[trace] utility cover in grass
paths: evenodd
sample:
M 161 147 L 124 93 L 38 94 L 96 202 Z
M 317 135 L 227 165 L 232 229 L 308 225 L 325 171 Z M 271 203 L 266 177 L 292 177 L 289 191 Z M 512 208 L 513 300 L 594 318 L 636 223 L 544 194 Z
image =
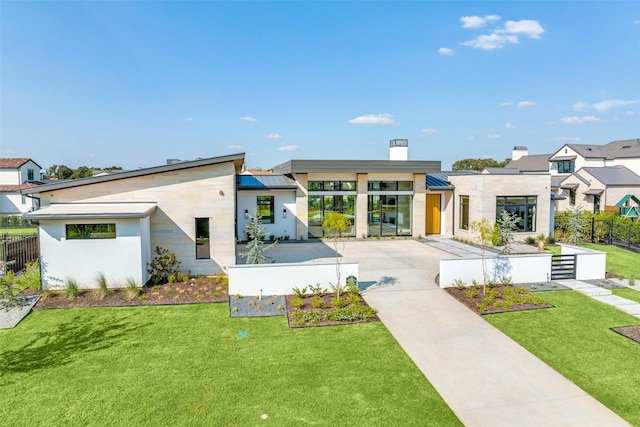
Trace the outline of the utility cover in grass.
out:
M 284 316 L 286 313 L 286 304 L 284 296 L 264 296 L 260 299 L 254 296 L 246 296 L 232 295 L 229 297 L 230 313 L 230 317 L 255 317 L 278 316 Z

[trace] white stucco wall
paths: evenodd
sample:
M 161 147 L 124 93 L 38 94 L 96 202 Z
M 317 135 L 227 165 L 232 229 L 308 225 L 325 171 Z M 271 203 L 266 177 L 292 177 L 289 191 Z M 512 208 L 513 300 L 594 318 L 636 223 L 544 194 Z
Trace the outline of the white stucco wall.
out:
M 37 200 L 29 197 L 25 197 L 24 204 L 22 194 L 15 192 L 4 192 L 0 194 L 0 214 L 19 214 L 28 212 L 37 209 Z
M 291 294 L 294 287 L 300 288 L 318 283 L 331 292 L 330 284 L 335 284 L 337 279 L 335 263 L 276 263 L 272 264 L 246 265 L 236 265 L 228 267 L 229 295 L 239 294 L 244 296 L 249 295 L 276 295 Z M 343 262 L 340 267 L 341 276 L 340 283 L 344 285 L 347 277 L 351 275 L 358 277 L 358 263 Z
M 238 227 L 237 238 L 243 241 L 249 240 L 246 231 L 246 227 L 250 222 L 251 216 L 255 214 L 257 203 L 257 196 L 274 196 L 274 224 L 262 224 L 268 236 L 274 236 L 277 238 L 282 238 L 286 235 L 292 240 L 296 240 L 296 214 L 297 210 L 296 203 L 296 190 L 244 190 L 237 193 L 237 212 L 236 214 Z M 283 217 L 283 209 L 287 209 L 287 218 Z M 250 215 L 248 219 L 245 218 L 245 209 Z
M 486 257 L 487 280 L 500 281 L 501 277 L 510 276 L 513 284 L 547 282 L 550 276 L 551 258 L 551 253 L 540 253 L 542 254 L 510 255 Z M 483 283 L 483 264 L 482 257 L 465 257 L 463 258 L 449 258 L 440 260 L 440 288 L 453 287 L 455 280 L 461 280 L 469 287 L 475 279 L 479 283 Z
M 606 253 L 604 252 L 571 245 L 561 244 L 561 254 L 577 254 L 576 261 L 576 280 L 599 280 L 605 278 L 606 270 Z
M 110 288 L 124 287 L 129 276 L 141 285 L 147 281 L 148 275 L 146 270 L 150 257 L 149 227 L 150 221 L 146 219 L 98 219 L 76 220 L 40 220 L 39 233 L 40 238 L 41 268 L 44 289 L 62 289 L 65 285 L 65 281 L 69 278 L 76 280 L 80 288 L 97 288 L 96 277 L 98 272 L 104 272 Z M 116 223 L 116 239 L 66 239 L 65 224 L 84 224 L 107 223 Z

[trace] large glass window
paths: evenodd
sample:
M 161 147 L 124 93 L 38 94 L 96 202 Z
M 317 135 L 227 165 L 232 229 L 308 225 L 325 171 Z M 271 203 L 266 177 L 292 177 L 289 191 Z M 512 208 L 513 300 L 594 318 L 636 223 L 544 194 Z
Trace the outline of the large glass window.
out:
M 322 226 L 324 216 L 330 212 L 337 212 L 342 213 L 349 218 L 351 225 L 345 232 L 344 235 L 351 236 L 355 235 L 355 195 L 311 195 L 308 199 L 308 224 L 310 237 L 322 237 L 324 233 Z
M 107 239 L 116 238 L 116 227 L 115 223 L 105 223 L 103 224 L 66 224 L 66 237 L 68 240 L 79 239 Z
M 465 230 L 469 230 L 469 196 L 462 195 L 460 198 L 460 214 L 459 227 Z
M 575 206 L 576 200 L 576 190 L 574 189 L 570 189 L 569 192 L 569 202 L 570 206 Z
M 210 237 L 209 218 L 195 218 L 196 242 L 196 259 L 210 259 Z
M 413 181 L 368 181 L 368 191 L 413 191 Z
M 412 196 L 409 195 L 385 194 L 379 195 L 368 195 L 368 232 L 369 236 L 381 236 L 412 235 L 412 221 L 411 217 L 412 207 Z
M 561 162 L 557 162 L 557 169 L 558 173 L 573 173 L 575 168 L 575 162 L 573 161 L 559 161 Z
M 262 224 L 274 224 L 274 196 L 257 196 L 257 209 L 256 207 L 257 214 L 261 219 Z
M 309 191 L 356 191 L 356 181 L 309 181 L 307 187 Z
M 500 196 L 496 198 L 496 217 L 499 221 L 501 211 L 505 210 L 518 218 L 517 227 L 517 232 L 536 232 L 536 216 L 537 196 Z
M 28 169 L 27 172 L 27 180 L 30 181 L 34 181 L 34 170 L 32 169 Z

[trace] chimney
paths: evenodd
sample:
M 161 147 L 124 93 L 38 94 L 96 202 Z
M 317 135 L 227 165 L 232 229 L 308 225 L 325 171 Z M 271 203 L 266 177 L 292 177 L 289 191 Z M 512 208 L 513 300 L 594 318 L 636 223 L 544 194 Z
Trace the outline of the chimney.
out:
M 390 160 L 404 160 L 404 161 L 408 160 L 408 139 L 395 139 L 390 141 Z
M 512 152 L 512 161 L 515 161 L 519 159 L 524 156 L 528 156 L 528 150 L 526 146 L 514 146 Z

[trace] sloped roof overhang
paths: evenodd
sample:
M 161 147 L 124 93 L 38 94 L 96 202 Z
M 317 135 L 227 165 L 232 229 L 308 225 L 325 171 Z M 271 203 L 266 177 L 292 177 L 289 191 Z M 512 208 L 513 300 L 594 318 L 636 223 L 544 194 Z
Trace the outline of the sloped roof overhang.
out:
M 111 219 L 144 218 L 154 213 L 157 207 L 156 203 L 63 203 L 59 204 L 53 204 L 25 214 L 22 217 L 26 219 L 35 220 L 80 219 Z

